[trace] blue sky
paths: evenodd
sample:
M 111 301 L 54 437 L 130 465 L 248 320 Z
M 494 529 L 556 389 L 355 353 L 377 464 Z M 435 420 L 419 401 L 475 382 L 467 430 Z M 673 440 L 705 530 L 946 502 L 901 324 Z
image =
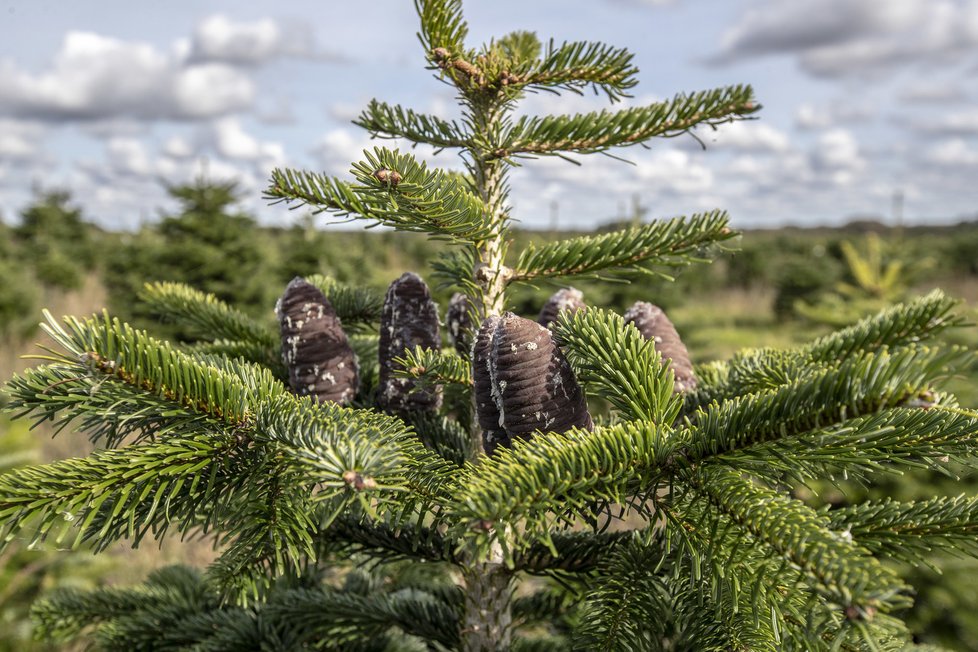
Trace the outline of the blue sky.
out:
M 581 168 L 557 159 L 531 161 L 513 172 L 513 214 L 529 227 L 547 227 L 556 213 L 561 227 L 588 228 L 624 213 L 636 197 L 655 216 L 670 216 L 718 207 L 729 209 L 734 225 L 837 224 L 857 216 L 878 215 L 891 220 L 894 193 L 902 193 L 908 222 L 950 222 L 978 216 L 978 0 L 493 0 L 469 0 L 470 45 L 519 28 L 535 31 L 542 39 L 602 41 L 634 51 L 640 82 L 630 103 L 646 103 L 682 92 L 750 82 L 764 107 L 757 120 L 697 133 L 706 149 L 691 137 L 654 141 L 651 148 L 619 151 L 632 165 L 601 156 L 581 157 Z M 237 2 L 221 1 L 124 2 L 117 0 L 0 0 L 0 216 L 12 222 L 37 187 L 67 187 L 90 219 L 111 228 L 132 228 L 172 208 L 160 182 L 179 183 L 200 174 L 239 180 L 245 208 L 268 224 L 288 224 L 296 215 L 259 199 L 270 168 L 283 165 L 310 168 L 343 176 L 370 140 L 349 122 L 372 97 L 451 117 L 457 115 L 450 88 L 430 77 L 415 35 L 417 23 L 410 0 Z M 570 113 L 603 107 L 602 98 L 542 94 L 527 98 L 524 112 Z M 419 150 L 418 155 L 444 166 L 459 167 L 454 153 Z

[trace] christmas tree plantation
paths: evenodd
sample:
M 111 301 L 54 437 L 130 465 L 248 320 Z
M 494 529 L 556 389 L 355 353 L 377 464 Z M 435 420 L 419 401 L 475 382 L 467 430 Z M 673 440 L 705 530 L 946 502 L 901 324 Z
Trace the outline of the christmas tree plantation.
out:
M 136 543 L 172 532 L 213 538 L 220 555 L 208 569 L 168 568 L 135 587 L 53 593 L 33 608 L 39 634 L 57 640 L 88 638 L 100 649 L 277 650 L 870 650 L 911 648 L 911 636 L 898 616 L 914 597 L 888 560 L 922 563 L 933 548 L 975 553 L 978 502 L 965 497 L 938 497 L 918 503 L 874 502 L 828 511 L 797 500 L 791 489 L 802 483 L 972 463 L 978 450 L 978 418 L 941 390 L 941 383 L 969 354 L 930 345 L 935 335 L 962 322 L 940 292 L 893 308 L 795 350 L 756 350 L 694 369 L 671 322 L 656 306 L 639 302 L 626 313 L 579 305 L 580 293 L 554 298 L 570 309 L 542 311 L 551 328 L 507 312 L 507 291 L 515 285 L 578 277 L 629 278 L 708 259 L 732 233 L 721 210 L 509 252 L 507 182 L 512 167 L 528 158 L 602 152 L 745 117 L 758 110 L 749 87 L 720 88 L 649 105 L 577 115 L 514 117 L 525 93 L 601 91 L 614 103 L 637 83 L 629 52 L 601 44 L 548 42 L 518 31 L 471 50 L 459 0 L 417 0 L 422 49 L 432 71 L 456 88 L 463 118 L 456 122 L 373 101 L 356 121 L 371 133 L 461 152 L 465 173 L 434 171 L 407 153 L 377 147 L 353 165 L 352 181 L 290 169 L 273 173 L 268 198 L 447 240 L 452 252 L 433 262 L 430 278 L 455 289 L 445 343 L 426 282 L 413 272 L 394 279 L 385 297 L 320 276 L 296 280 L 282 291 L 275 329 L 200 291 L 176 283 L 147 286 L 142 300 L 197 340 L 173 345 L 109 317 L 48 319 L 49 348 L 43 363 L 7 384 L 15 414 L 85 433 L 100 447 L 90 456 L 26 468 L 0 476 L 0 519 L 8 544 L 43 539 L 104 547 L 121 538 Z

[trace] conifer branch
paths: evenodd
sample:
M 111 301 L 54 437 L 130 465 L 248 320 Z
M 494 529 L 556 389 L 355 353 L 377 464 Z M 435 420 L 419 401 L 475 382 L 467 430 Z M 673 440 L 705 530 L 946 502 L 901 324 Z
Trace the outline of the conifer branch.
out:
M 538 88 L 564 90 L 580 94 L 589 85 L 597 92 L 600 88 L 612 102 L 628 97 L 627 92 L 638 83 L 634 76 L 638 71 L 632 62 L 633 54 L 623 48 L 616 48 L 602 43 L 586 42 L 564 42 L 558 46 L 551 40 L 542 58 L 520 77 L 520 83 L 529 88 Z
M 367 130 L 373 137 L 388 138 L 404 138 L 415 143 L 424 143 L 438 148 L 465 147 L 468 143 L 466 135 L 457 123 L 447 121 L 431 115 L 424 114 L 376 100 L 371 100 L 367 107 L 353 123 Z
M 965 325 L 963 317 L 951 313 L 957 302 L 949 298 L 941 290 L 934 290 L 925 296 L 883 310 L 876 315 L 864 319 L 849 327 L 817 339 L 802 349 L 811 359 L 819 361 L 841 360 L 855 352 L 876 350 L 885 346 L 896 347 L 931 339 L 944 330 Z
M 923 501 L 901 502 L 888 498 L 881 501 L 872 501 L 827 512 L 831 526 L 875 554 L 894 558 L 917 564 L 922 562 L 938 548 L 954 553 L 978 554 L 978 497 L 968 497 L 962 494 L 954 497 L 937 497 Z
M 818 339 L 794 350 L 759 349 L 738 354 L 730 363 L 716 363 L 712 365 L 712 374 L 704 377 L 697 391 L 687 396 L 686 412 L 691 413 L 698 406 L 708 405 L 711 401 L 772 389 L 795 382 L 812 373 L 821 373 L 849 357 L 881 349 L 902 347 L 932 339 L 946 329 L 964 325 L 964 320 L 951 312 L 956 303 L 936 289 L 927 295 L 903 304 L 898 304 L 863 319 L 849 327 Z M 949 365 L 952 369 L 962 363 L 963 359 Z
M 60 641 L 67 641 L 75 638 L 92 625 L 98 626 L 119 619 L 144 617 L 151 612 L 160 613 L 182 603 L 188 616 L 190 611 L 216 607 L 215 603 L 209 603 L 199 575 L 188 567 L 172 566 L 153 571 L 142 585 L 133 588 L 101 587 L 88 591 L 72 588 L 60 588 L 35 603 L 32 608 L 32 614 L 37 634 Z M 164 636 L 169 632 L 157 630 L 157 637 Z M 179 628 L 182 634 L 186 632 L 186 628 Z
M 514 554 L 514 568 L 532 574 L 575 573 L 585 573 L 595 571 L 611 552 L 630 541 L 632 537 L 631 532 L 606 532 L 602 533 L 582 532 L 569 532 L 551 534 L 551 546 L 536 543 Z
M 341 648 L 359 643 L 368 635 L 381 633 L 393 625 L 406 633 L 420 636 L 426 640 L 437 642 L 451 649 L 458 649 L 459 616 L 455 608 L 437 597 L 417 589 L 408 589 L 364 596 L 322 588 L 314 589 L 295 589 L 279 598 L 267 608 L 268 615 L 292 623 L 304 632 L 303 639 L 311 643 L 322 641 Z
M 671 577 L 669 585 L 674 599 L 675 618 L 682 642 L 715 650 L 737 649 L 738 644 L 746 649 L 775 650 L 790 648 L 786 644 L 795 634 L 803 644 L 799 649 L 805 649 L 806 629 L 829 620 L 829 631 L 839 631 L 842 618 L 841 614 L 824 611 L 807 589 L 800 585 L 797 572 L 737 528 L 726 516 L 716 513 L 707 501 L 691 499 L 691 495 L 680 491 L 659 503 L 659 513 L 665 517 L 664 536 L 668 563 L 663 572 Z M 795 622 L 794 629 L 787 626 L 787 622 Z
M 290 169 L 276 169 L 271 172 L 270 184 L 263 197 L 275 203 L 280 201 L 293 202 L 310 206 L 315 213 L 330 212 L 341 218 L 372 220 L 371 212 L 374 208 L 365 197 L 360 196 L 353 185 L 328 175 Z
M 679 95 L 672 100 L 611 112 L 607 111 L 561 116 L 523 117 L 514 124 L 505 143 L 495 154 L 498 158 L 506 158 L 516 155 L 550 155 L 562 152 L 588 153 L 605 151 L 613 147 L 626 146 L 643 143 L 655 137 L 676 137 L 702 124 L 713 126 L 745 118 L 759 109 L 750 86 L 733 86 L 686 95 Z
M 41 326 L 64 351 L 53 353 L 56 364 L 76 372 L 80 376 L 92 376 L 126 384 L 138 392 L 146 392 L 166 399 L 184 408 L 210 416 L 232 426 L 245 424 L 257 401 L 284 393 L 284 387 L 267 372 L 256 371 L 253 384 L 247 383 L 240 377 L 199 361 L 187 354 L 173 349 L 169 343 L 159 341 L 104 313 L 101 319 L 78 320 L 72 317 L 66 317 L 62 327 L 45 311 L 47 322 Z M 25 408 L 34 409 L 35 405 L 25 396 Z
M 277 334 L 219 299 L 215 295 L 202 292 L 182 283 L 157 282 L 146 284 L 138 297 L 153 314 L 168 322 L 175 322 L 191 330 L 201 340 L 221 340 L 253 342 L 270 347 L 277 345 Z
M 220 595 L 199 576 L 181 567 L 168 567 L 154 573 L 143 586 L 133 589 L 102 588 L 89 591 L 62 589 L 36 606 L 34 612 L 43 633 L 61 640 L 71 640 L 93 625 L 96 640 L 108 649 L 156 649 L 161 647 L 212 652 L 245 649 L 328 649 L 373 643 L 384 638 L 386 630 L 393 624 L 406 633 L 415 634 L 450 647 L 456 646 L 457 612 L 440 596 L 412 588 L 366 595 L 329 588 L 300 588 L 276 587 L 265 602 L 245 608 L 222 604 Z
M 475 544 L 488 547 L 494 534 L 486 525 L 523 521 L 525 535 L 514 543 L 517 552 L 538 540 L 548 546 L 552 554 L 558 554 L 548 533 L 552 525 L 577 518 L 592 519 L 602 511 L 602 503 L 629 505 L 640 511 L 644 509 L 642 499 L 664 475 L 666 465 L 675 447 L 668 438 L 668 428 L 645 422 L 629 422 L 610 427 L 600 427 L 591 432 L 573 430 L 563 434 L 548 433 L 515 442 L 512 448 L 502 449 L 470 471 L 468 479 L 458 487 L 451 510 L 454 519 L 467 529 L 458 534 L 471 537 Z M 509 557 L 515 551 L 503 550 Z
M 224 429 L 226 425 L 211 416 L 177 408 L 167 398 L 145 393 L 134 393 L 128 386 L 105 379 L 85 374 L 86 370 L 63 365 L 49 365 L 28 369 L 8 382 L 5 390 L 12 399 L 8 409 L 33 420 L 35 426 L 49 421 L 58 435 L 71 425 L 88 436 L 93 443 L 106 448 L 116 448 L 124 442 L 131 444 L 149 439 L 188 436 L 201 432 L 216 432 Z
M 737 235 L 727 227 L 728 215 L 718 210 L 689 217 L 658 221 L 609 233 L 553 242 L 537 247 L 531 244 L 522 252 L 512 274 L 511 281 L 530 281 L 540 278 L 554 278 L 570 276 L 612 278 L 636 274 L 665 275 L 659 268 L 676 268 L 704 259 L 704 248 Z
M 921 347 L 864 354 L 845 361 L 836 367 L 811 372 L 795 382 L 766 392 L 755 393 L 714 404 L 692 416 L 693 425 L 689 429 L 688 457 L 692 463 L 715 455 L 798 434 L 879 410 L 933 397 L 931 390 L 934 377 L 945 370 L 960 354 L 960 350 L 947 353 Z
M 346 554 L 361 553 L 390 560 L 407 559 L 418 559 L 430 561 L 454 561 L 452 543 L 431 527 L 406 523 L 396 527 L 386 521 L 372 520 L 345 514 L 336 518 L 329 527 L 319 531 L 314 537 L 317 558 L 325 558 L 328 554 L 341 552 Z
M 204 360 L 225 359 L 243 361 L 267 369 L 277 379 L 283 382 L 287 382 L 288 372 L 281 359 L 279 341 L 270 346 L 265 345 L 260 342 L 244 341 L 215 340 L 210 342 L 206 341 L 195 342 L 183 348 L 193 359 Z
M 454 464 L 458 467 L 463 467 L 471 458 L 470 451 L 471 439 L 470 434 L 464 424 L 453 418 L 420 411 L 406 415 L 405 419 L 414 429 L 420 442 L 428 449 L 436 453 L 441 458 Z M 466 393 L 465 400 L 470 397 Z
M 578 378 L 586 387 L 605 399 L 627 419 L 647 421 L 662 424 L 673 424 L 682 406 L 682 398 L 673 394 L 674 376 L 655 349 L 655 342 L 644 338 L 633 325 L 625 323 L 620 315 L 600 309 L 591 308 L 574 312 L 564 311 L 559 315 L 555 331 L 556 339 L 570 362 Z
M 730 585 L 740 580 L 739 574 L 729 570 L 723 581 L 714 583 L 689 575 L 677 577 L 675 573 L 670 578 L 672 617 L 676 623 L 677 637 L 676 646 L 682 648 L 722 651 L 729 650 L 744 650 L 774 652 L 786 649 L 806 649 L 807 640 L 798 648 L 792 647 L 787 644 L 793 637 L 784 634 L 784 622 L 791 617 L 779 612 L 795 610 L 794 604 L 781 609 L 771 609 L 765 614 L 757 613 L 767 607 L 766 596 L 762 598 L 759 592 L 731 589 Z M 791 601 L 790 597 L 775 589 L 781 602 Z M 732 558 L 725 563 L 732 566 Z
M 435 62 L 433 51 L 438 48 L 444 48 L 455 54 L 462 54 L 465 50 L 464 41 L 468 33 L 468 26 L 463 17 L 461 0 L 415 0 L 415 9 L 420 18 L 421 30 L 418 35 L 429 62 Z
M 540 624 L 560 627 L 568 614 L 577 604 L 580 597 L 567 591 L 558 591 L 545 589 L 523 597 L 516 598 L 513 602 L 512 609 L 513 620 L 521 627 Z
M 662 639 L 671 609 L 671 600 L 662 578 L 654 572 L 658 558 L 657 551 L 634 544 L 619 546 L 601 568 L 601 580 L 586 598 L 582 608 L 582 621 L 575 633 L 575 648 L 580 649 L 609 651 L 640 650 L 649 649 Z
M 473 271 L 477 265 L 478 255 L 474 248 L 467 246 L 453 248 L 439 254 L 431 263 L 433 275 L 439 280 L 438 288 L 458 287 L 471 297 L 480 296 L 483 289 L 473 280 Z
M 356 185 L 347 184 L 325 175 L 293 170 L 274 170 L 266 198 L 290 202 L 295 201 L 308 205 L 318 212 L 326 211 L 354 219 L 362 219 L 405 231 L 420 232 L 464 242 L 478 242 L 489 236 L 497 227 L 485 212 L 482 201 L 467 189 L 456 176 L 439 171 L 429 171 L 425 163 L 417 161 L 413 156 L 382 148 L 364 152 L 365 160 L 354 164 L 353 171 L 360 184 Z
M 487 213 L 481 199 L 471 192 L 458 176 L 437 170 L 429 171 L 425 163 L 416 160 L 413 156 L 384 148 L 364 152 L 366 159 L 353 165 L 353 172 L 362 186 L 361 193 L 373 199 L 378 205 L 375 213 L 384 223 L 403 229 L 450 237 L 465 241 L 477 242 L 491 235 L 498 227 Z
M 310 484 L 288 468 L 287 464 L 270 463 L 263 477 L 252 478 L 242 496 L 236 496 L 225 522 L 225 529 L 222 538 L 227 542 L 218 558 L 208 568 L 207 575 L 209 582 L 220 590 L 223 597 L 236 604 L 245 605 L 266 596 L 275 578 L 284 575 L 298 575 L 304 562 L 313 557 L 313 533 L 320 527 L 318 516 L 330 511 L 334 512 L 346 502 L 336 498 L 328 508 L 312 503 Z M 331 514 L 322 519 L 328 527 Z
M 838 474 L 855 480 L 870 472 L 901 472 L 902 467 L 930 469 L 950 476 L 949 461 L 974 466 L 974 447 L 978 441 L 978 419 L 937 406 L 929 409 L 909 408 L 891 409 L 857 419 L 852 419 L 834 428 L 825 428 L 791 438 L 785 438 L 760 446 L 720 456 L 716 459 L 763 477 L 801 481 Z
M 871 620 L 877 611 L 887 611 L 907 605 L 906 587 L 892 570 L 884 566 L 852 542 L 834 532 L 828 519 L 798 501 L 756 484 L 734 471 L 711 468 L 690 476 L 692 487 L 719 513 L 729 518 L 731 522 L 775 551 L 809 583 L 813 590 L 837 609 L 845 613 L 850 621 Z M 704 522 L 706 530 L 717 526 Z
M 76 458 L 10 472 L 0 477 L 0 525 L 6 533 L 7 543 L 17 531 L 30 526 L 34 542 L 44 540 L 53 535 L 59 543 L 71 529 L 77 529 L 74 545 L 91 540 L 99 550 L 122 537 L 128 537 L 136 543 L 148 532 L 161 536 L 174 521 L 185 531 L 200 523 L 204 516 L 196 511 L 215 510 L 225 491 L 248 479 L 241 471 L 236 437 L 201 434 L 194 438 L 172 438 L 166 441 L 141 444 L 122 449 L 97 451 L 86 458 Z
M 393 372 L 395 376 L 417 380 L 424 387 L 429 387 L 441 384 L 453 384 L 469 387 L 473 385 L 471 364 L 453 351 L 447 350 L 438 351 L 417 347 L 413 350 L 406 350 L 403 356 L 394 359 Z

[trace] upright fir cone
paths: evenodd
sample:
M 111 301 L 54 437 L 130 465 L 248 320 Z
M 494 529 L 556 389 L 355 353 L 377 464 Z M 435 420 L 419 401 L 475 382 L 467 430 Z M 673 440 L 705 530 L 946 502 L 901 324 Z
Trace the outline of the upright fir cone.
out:
M 674 391 L 685 392 L 695 389 L 697 382 L 687 350 L 674 326 L 661 308 L 650 303 L 638 301 L 624 315 L 625 323 L 632 323 L 645 338 L 654 340 L 656 349 L 661 355 L 664 361 L 669 359 L 675 378 Z
M 501 317 L 488 317 L 479 330 L 473 349 L 473 367 L 474 389 L 479 424 L 483 431 L 483 448 L 490 456 L 499 445 L 510 446 L 515 438 L 525 438 L 535 431 L 550 432 L 564 432 L 574 427 L 593 429 L 593 424 L 583 393 L 568 362 L 554 342 L 550 331 L 537 323 L 507 312 Z
M 472 326 L 469 311 L 470 306 L 467 295 L 457 291 L 451 296 L 446 316 L 446 323 L 449 337 L 458 353 L 464 357 L 469 355 L 472 343 Z
M 545 327 L 549 328 L 552 323 L 555 322 L 559 313 L 565 310 L 571 311 L 572 313 L 586 307 L 583 298 L 583 292 L 572 287 L 559 290 L 553 294 L 542 308 L 537 321 Z
M 332 402 L 345 405 L 354 398 L 358 385 L 358 365 L 356 357 L 334 309 L 322 291 L 298 276 L 291 281 L 276 305 L 276 313 L 279 319 L 282 344 L 282 359 L 288 370 L 290 387 L 297 395 L 310 395 L 320 402 Z
M 420 277 L 413 273 L 405 273 L 388 287 L 380 324 L 379 359 L 379 387 L 378 402 L 385 411 L 396 413 L 415 411 L 434 411 L 440 407 L 442 398 L 441 388 L 419 389 L 413 379 L 395 377 L 393 372 L 395 368 L 394 358 L 403 357 L 406 349 L 422 348 L 440 350 L 441 344 L 437 306 L 431 298 L 428 287 Z

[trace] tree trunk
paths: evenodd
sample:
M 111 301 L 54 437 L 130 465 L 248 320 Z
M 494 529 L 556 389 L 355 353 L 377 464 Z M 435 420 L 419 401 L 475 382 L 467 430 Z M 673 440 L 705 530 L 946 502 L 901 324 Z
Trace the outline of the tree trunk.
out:
M 489 558 L 470 557 L 468 563 L 462 565 L 464 604 L 461 635 L 463 652 L 492 652 L 508 650 L 511 642 L 513 575 L 502 562 L 501 550 L 496 549 Z M 470 168 L 476 190 L 495 225 L 494 234 L 480 245 L 473 276 L 481 291 L 481 296 L 475 298 L 479 322 L 473 325 L 476 331 L 487 316 L 502 314 L 505 307 L 505 290 L 512 271 L 504 265 L 507 247 L 503 235 L 506 212 L 505 205 L 506 165 L 486 152 L 471 151 L 472 158 Z M 476 133 L 495 134 L 505 111 L 504 105 L 491 101 L 485 105 L 474 109 L 471 117 Z M 472 462 L 478 464 L 483 455 L 482 432 L 474 418 L 470 429 L 472 441 Z
M 473 563 L 463 570 L 465 594 L 464 614 L 461 633 L 463 652 L 495 652 L 509 649 L 511 641 L 511 626 L 512 622 L 510 606 L 513 590 L 511 584 L 512 575 L 501 562 Z

